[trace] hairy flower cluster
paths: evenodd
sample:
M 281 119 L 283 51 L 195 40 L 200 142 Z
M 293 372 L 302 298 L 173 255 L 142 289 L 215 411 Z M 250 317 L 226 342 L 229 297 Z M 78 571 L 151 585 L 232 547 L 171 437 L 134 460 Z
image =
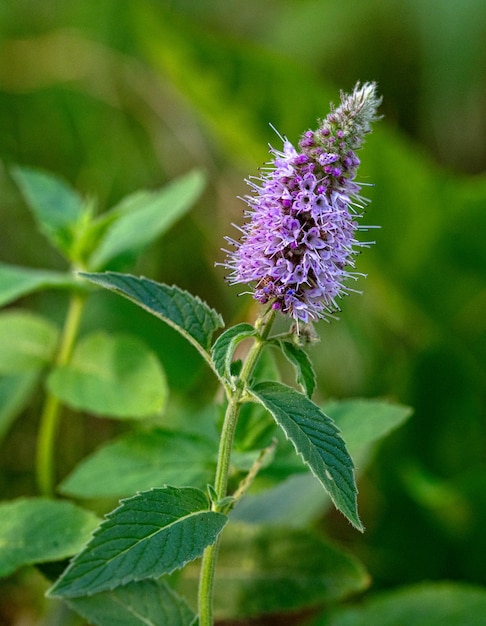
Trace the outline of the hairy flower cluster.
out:
M 354 258 L 360 248 L 371 243 L 357 241 L 357 231 L 369 228 L 358 224 L 366 201 L 360 195 L 361 185 L 355 181 L 359 160 L 356 154 L 376 117 L 376 111 L 380 102 L 374 82 L 358 85 L 350 95 L 341 94 L 340 106 L 332 110 L 315 131 L 307 131 L 302 136 L 297 149 L 284 137 L 283 152 L 270 148 L 272 156 L 268 170 L 258 178 L 247 181 L 253 192 L 244 198 L 249 208 L 245 212 L 247 221 L 241 229 L 242 235 L 239 241 L 226 237 L 235 249 L 228 252 L 224 266 L 232 271 L 227 278 L 231 284 L 246 283 L 253 285 L 253 297 L 263 304 L 267 303 L 298 321 L 306 322 L 331 316 L 339 308 L 335 299 L 353 290 L 346 286 L 348 279 L 357 279 Z

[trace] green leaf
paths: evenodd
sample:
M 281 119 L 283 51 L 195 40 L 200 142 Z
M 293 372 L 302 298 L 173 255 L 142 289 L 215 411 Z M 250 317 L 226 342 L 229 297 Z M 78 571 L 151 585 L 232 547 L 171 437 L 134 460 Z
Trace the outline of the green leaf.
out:
M 246 338 L 253 336 L 256 332 L 252 325 L 245 323 L 240 323 L 228 329 L 220 335 L 214 344 L 211 350 L 211 354 L 216 370 L 221 377 L 226 379 L 230 378 L 230 369 L 233 353 L 238 343 Z
M 299 610 L 327 603 L 337 602 L 354 593 L 364 590 L 369 584 L 370 579 L 363 565 L 353 556 L 334 546 L 312 531 L 239 524 L 229 524 L 222 538 L 219 554 L 215 585 L 215 612 L 218 619 L 233 618 L 248 618 L 264 614 Z M 177 588 L 189 598 L 195 596 L 199 571 L 195 564 L 191 564 L 184 570 Z
M 162 580 L 146 580 L 129 584 L 124 586 L 87 597 L 73 598 L 67 600 L 68 605 L 77 612 L 94 626 L 191 626 L 196 621 L 196 615 L 183 599 Z
M 25 499 L 27 498 L 0 503 L 0 576 L 7 576 L 22 566 L 64 559 L 71 556 L 80 550 L 89 538 L 91 533 L 99 522 L 98 518 L 94 514 L 66 501 L 56 501 L 40 498 Z
M 15 419 L 23 410 L 26 406 L 37 384 L 40 377 L 40 371 L 32 370 L 11 376 L 0 377 L 0 440 L 4 437 L 7 431 Z
M 225 515 L 210 511 L 207 496 L 201 491 L 191 488 L 166 487 L 141 493 L 122 502 L 118 508 L 107 516 L 105 520 L 95 532 L 91 541 L 82 552 L 77 555 L 62 576 L 49 591 L 50 596 L 76 597 L 113 589 L 129 582 L 158 577 L 182 567 L 190 561 L 200 556 L 206 547 L 212 545 L 228 520 Z
M 322 516 L 331 503 L 327 494 L 323 492 L 321 486 L 312 475 L 307 472 L 298 474 L 286 458 L 280 459 L 279 455 L 283 446 L 279 446 L 276 459 L 269 468 L 281 481 L 273 487 L 257 493 L 246 495 L 232 514 L 236 519 L 250 523 L 278 524 L 294 527 L 303 527 Z M 360 474 L 366 469 L 369 458 L 370 446 L 403 423 L 411 413 L 410 407 L 394 404 L 381 400 L 353 399 L 326 403 L 323 408 L 326 414 L 335 421 L 355 463 L 357 459 Z M 268 480 L 268 470 L 263 480 Z
M 180 568 L 201 555 L 206 547 L 214 543 L 227 521 L 227 516 L 209 510 L 209 502 L 205 493 L 191 487 L 166 487 L 144 492 L 121 502 L 120 506 L 109 514 L 96 531 L 86 548 L 76 556 L 61 577 L 49 591 L 49 595 L 72 598 L 110 590 L 133 581 L 156 578 Z
M 297 374 L 297 382 L 309 398 L 311 398 L 316 385 L 316 377 L 310 358 L 304 350 L 287 341 L 279 341 L 280 345 L 285 356 L 295 367 Z
M 180 333 L 201 352 L 206 355 L 210 347 L 213 333 L 225 325 L 219 314 L 198 298 L 174 286 L 168 286 L 146 278 L 113 272 L 107 272 L 98 274 L 80 273 L 84 277 L 98 285 L 113 291 L 127 298 L 168 324 Z
M 140 419 L 159 413 L 164 407 L 167 397 L 167 386 L 164 372 L 158 359 L 152 351 L 138 338 L 126 335 L 108 335 L 102 332 L 96 332 L 82 339 L 77 346 L 69 363 L 53 370 L 48 379 L 48 386 L 51 392 L 64 403 L 76 409 L 88 411 L 97 415 L 122 419 L 129 418 Z
M 358 530 L 363 530 L 357 511 L 357 491 L 354 478 L 353 463 L 339 432 L 333 421 L 305 396 L 291 388 L 279 383 L 263 382 L 253 387 L 250 392 L 273 416 L 304 461 L 329 494 L 335 505 Z
M 56 327 L 44 317 L 23 311 L 11 310 L 0 314 L 0 374 L 13 374 L 35 369 L 41 369 L 51 361 L 57 342 L 58 332 Z
M 60 484 L 60 491 L 65 494 L 84 498 L 99 497 L 126 496 L 166 484 L 177 486 L 191 485 L 203 488 L 211 479 L 214 473 L 214 464 L 212 460 L 215 455 L 214 445 L 201 437 L 181 432 L 172 432 L 158 428 L 147 432 L 130 433 L 106 445 L 81 462 L 69 476 Z
M 334 611 L 331 615 L 327 613 L 315 622 L 312 626 L 368 626 L 372 624 L 383 626 L 484 626 L 486 610 L 486 590 L 482 587 L 458 583 L 440 582 L 414 585 L 394 591 L 380 593 L 357 607 Z
M 20 189 L 25 200 L 35 217 L 41 232 L 48 238 L 51 243 L 68 257 L 74 241 L 76 226 L 83 214 L 83 200 L 76 192 L 63 181 L 53 175 L 32 168 L 22 167 L 13 168 L 12 174 Z
M 113 259 L 124 254 L 139 251 L 148 245 L 163 233 L 167 231 L 182 215 L 188 211 L 203 189 L 205 182 L 204 176 L 198 171 L 193 171 L 168 185 L 163 189 L 155 191 L 140 191 L 125 198 L 119 206 L 114 208 L 114 212 L 119 214 L 107 231 L 90 259 L 89 266 L 94 269 L 100 269 L 104 267 Z
M 76 283 L 74 279 L 71 275 L 53 271 L 28 268 L 0 263 L 0 306 L 4 306 L 30 293 L 48 288 L 67 288 L 74 287 Z

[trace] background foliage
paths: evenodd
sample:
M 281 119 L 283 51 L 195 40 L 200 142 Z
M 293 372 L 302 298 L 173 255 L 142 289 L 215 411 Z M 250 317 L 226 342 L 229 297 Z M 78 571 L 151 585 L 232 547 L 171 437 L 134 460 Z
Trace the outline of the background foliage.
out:
M 384 98 L 383 119 L 365 145 L 360 180 L 372 182 L 368 222 L 383 227 L 376 234 L 377 245 L 360 258 L 360 268 L 370 276 L 360 285 L 365 294 L 345 301 L 341 322 L 320 327 L 322 341 L 313 351 L 320 401 L 350 396 L 383 396 L 414 407 L 414 417 L 382 444 L 360 486 L 361 515 L 368 532 L 360 536 L 331 514 L 321 523 L 367 565 L 375 591 L 428 580 L 484 584 L 486 499 L 484 395 L 486 371 L 486 255 L 483 238 L 486 226 L 486 72 L 486 15 L 482 0 L 458 3 L 451 0 L 373 0 L 235 1 L 72 0 L 68 3 L 6 0 L 0 4 L 0 221 L 1 262 L 63 270 L 63 262 L 38 233 L 11 175 L 12 165 L 36 166 L 60 174 L 83 194 L 99 198 L 104 209 L 139 188 L 156 188 L 196 167 L 205 169 L 210 183 L 194 210 L 137 261 L 136 272 L 192 291 L 220 310 L 228 322 L 254 319 L 253 302 L 224 284 L 220 248 L 232 221 L 240 221 L 245 178 L 267 159 L 266 143 L 279 144 L 269 122 L 293 141 L 327 112 L 328 100 L 337 101 L 339 88 L 350 90 L 356 81 L 377 80 Z M 173 427 L 172 415 L 189 414 L 216 389 L 196 352 L 169 330 L 117 297 L 104 293 L 93 303 L 84 320 L 84 333 L 94 329 L 134 333 L 147 340 L 157 327 L 159 342 L 151 346 L 164 364 L 171 393 L 165 424 Z M 38 404 L 10 428 L 5 423 L 0 485 L 5 499 L 35 492 L 31 470 Z M 84 436 L 73 411 L 65 421 L 60 454 L 64 476 L 87 451 L 124 429 L 123 424 L 91 418 Z M 4 583 L 0 610 L 12 624 L 17 612 L 37 613 L 36 578 L 26 573 Z M 63 315 L 64 295 L 55 291 L 27 298 L 21 303 L 58 321 Z

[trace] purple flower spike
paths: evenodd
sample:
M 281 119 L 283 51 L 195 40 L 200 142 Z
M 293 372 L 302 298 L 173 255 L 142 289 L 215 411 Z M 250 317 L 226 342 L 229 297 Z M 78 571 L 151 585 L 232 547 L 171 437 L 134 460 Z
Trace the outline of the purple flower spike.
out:
M 354 180 L 359 163 L 355 151 L 360 148 L 372 122 L 377 119 L 376 112 L 381 100 L 377 96 L 374 82 L 356 86 L 351 95 L 341 94 L 341 104 L 322 120 L 317 131 L 306 131 L 300 141 L 298 150 L 285 138 L 282 152 L 271 148 L 272 160 L 269 164 L 271 168 L 256 181 L 247 181 L 253 193 L 245 197 L 248 207 L 245 213 L 247 221 L 241 229 L 242 235 L 239 241 L 226 238 L 236 249 L 228 253 L 224 266 L 231 271 L 227 279 L 231 284 L 247 283 L 253 286 L 252 295 L 263 304 L 270 303 L 274 309 L 304 322 L 330 317 L 339 309 L 335 299 L 352 291 L 345 283 L 351 278 L 356 280 L 359 276 L 354 270 L 354 258 L 360 248 L 370 244 L 356 240 L 357 231 L 369 228 L 361 226 L 358 221 L 366 201 L 360 195 L 361 185 Z

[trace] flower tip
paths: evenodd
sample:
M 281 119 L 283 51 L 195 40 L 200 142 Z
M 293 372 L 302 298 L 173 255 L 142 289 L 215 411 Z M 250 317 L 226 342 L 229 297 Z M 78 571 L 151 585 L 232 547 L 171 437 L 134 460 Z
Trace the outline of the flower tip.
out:
M 228 282 L 256 284 L 252 291 L 253 297 L 263 304 L 271 303 L 272 308 L 293 317 L 296 323 L 305 323 L 319 319 L 330 319 L 339 308 L 335 300 L 352 290 L 344 284 L 351 278 L 355 278 L 353 258 L 361 247 L 366 247 L 369 243 L 357 241 L 355 234 L 361 228 L 355 216 L 359 216 L 367 201 L 359 195 L 362 185 L 356 182 L 355 177 L 360 161 L 356 154 L 370 130 L 380 103 L 375 82 L 357 83 L 351 95 L 341 94 L 341 103 L 320 124 L 318 130 L 305 132 L 297 148 L 286 138 L 279 135 L 283 143 L 283 152 L 271 148 L 272 161 L 260 177 L 247 181 L 253 193 L 243 199 L 248 203 L 247 222 L 240 230 L 242 235 L 238 242 L 228 239 L 236 249 L 228 255 L 225 265 L 231 272 Z

